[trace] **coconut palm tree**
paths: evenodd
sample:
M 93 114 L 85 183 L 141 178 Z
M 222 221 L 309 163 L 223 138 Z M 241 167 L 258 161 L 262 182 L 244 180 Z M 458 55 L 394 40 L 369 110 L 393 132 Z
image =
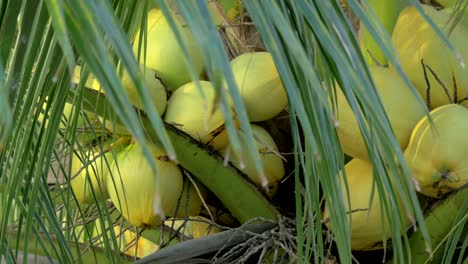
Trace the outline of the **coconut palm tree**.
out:
M 464 189 L 431 214 L 425 214 L 425 203 L 415 191 L 410 171 L 375 88 L 368 65 L 386 59 L 416 95 L 415 89 L 403 71 L 391 40 L 391 28 L 400 10 L 409 5 L 421 6 L 417 0 L 399 1 L 363 1 L 263 0 L 257 1 L 67 0 L 7 1 L 0 2 L 0 256 L 9 263 L 29 254 L 37 259 L 62 263 L 125 263 L 137 260 L 141 263 L 206 263 L 210 260 L 226 263 L 247 261 L 315 263 L 339 263 L 389 261 L 408 264 L 412 259 L 427 259 L 426 251 L 448 263 L 462 262 L 466 247 L 466 203 L 461 203 Z M 263 167 L 248 116 L 229 63 L 234 58 L 247 52 L 268 51 L 272 57 L 287 95 L 288 105 L 280 114 L 262 124 L 274 137 L 286 166 L 286 175 L 275 198 L 269 197 L 243 173 L 210 148 L 173 125 L 164 121 L 153 102 L 138 63 L 146 64 L 142 54 L 156 45 L 146 41 L 148 10 L 159 7 L 173 31 L 192 81 L 209 80 L 215 87 L 214 103 L 220 106 L 233 155 L 242 159 L 243 145 L 253 157 L 255 169 L 261 173 Z M 91 202 L 83 204 L 70 184 L 80 173 L 73 169 L 74 157 L 87 153 L 91 146 L 100 151 L 108 149 L 109 145 L 130 141 L 139 144 L 154 173 L 156 182 L 160 176 L 149 145 L 158 144 L 165 150 L 167 159 L 178 164 L 186 179 L 199 184 L 195 196 L 205 187 L 211 202 L 204 202 L 204 215 L 223 232 L 193 240 L 171 221 L 154 228 L 134 227 L 117 209 L 115 201 L 99 200 L 95 190 L 90 192 Z M 349 214 L 342 190 L 339 173 L 351 157 L 344 155 L 338 136 L 337 92 L 344 95 L 357 119 L 374 171 L 373 194 L 383 208 L 381 219 L 386 219 L 393 239 L 380 250 L 371 252 L 353 252 L 350 236 Z M 141 110 L 135 110 L 128 92 L 120 81 L 124 69 L 135 87 L 134 91 L 142 104 Z M 144 257 L 134 253 L 136 243 L 129 236 L 147 239 L 155 254 Z M 130 136 L 119 137 L 112 133 L 114 127 L 102 127 L 104 120 L 123 126 Z M 115 155 L 104 155 L 105 168 L 122 160 Z M 433 215 L 455 215 L 443 227 Z M 190 45 L 198 45 L 200 54 L 199 62 L 190 56 Z M 434 23 L 437 32 L 455 54 L 455 48 Z M 78 134 L 84 127 L 93 139 L 86 141 Z M 184 20 L 184 27 L 177 27 L 174 12 Z M 183 29 L 191 31 L 194 37 L 188 42 L 184 37 Z M 241 144 L 238 129 L 244 131 L 246 144 Z M 457 10 L 465 9 L 467 1 L 459 0 Z M 196 66 L 197 61 L 203 65 L 204 73 L 200 76 Z M 460 215 L 450 211 L 449 206 L 459 207 Z M 325 204 L 329 205 L 328 218 L 323 216 Z M 359 28 L 365 28 L 363 41 L 359 37 Z M 385 3 L 389 4 L 383 13 L 378 11 Z M 418 108 L 425 108 L 424 102 L 420 99 Z M 235 110 L 235 117 L 230 110 L 230 102 Z M 141 188 L 148 182 L 137 182 Z M 139 202 L 128 207 L 143 206 Z

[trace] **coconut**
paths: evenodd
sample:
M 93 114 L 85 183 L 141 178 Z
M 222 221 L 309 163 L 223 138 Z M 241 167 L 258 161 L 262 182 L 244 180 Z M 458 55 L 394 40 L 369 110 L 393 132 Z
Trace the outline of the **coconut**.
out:
M 126 140 L 121 140 L 115 141 L 111 139 L 102 144 L 101 146 L 95 146 L 85 152 L 79 152 L 79 150 L 74 151 L 71 167 L 71 174 L 73 178 L 71 181 L 71 187 L 79 203 L 86 204 L 92 204 L 95 200 L 102 201 L 109 198 L 107 187 L 107 177 L 111 165 L 114 161 L 118 154 L 125 146 L 127 142 Z
M 154 70 L 169 89 L 174 90 L 191 81 L 190 71 L 185 61 L 185 54 L 166 18 L 160 9 L 153 9 L 148 12 L 147 29 L 147 41 L 146 46 L 148 47 L 145 55 L 144 50 L 145 47 L 139 38 L 146 39 L 141 36 L 139 30 L 136 35 L 133 49 L 137 57 L 140 44 L 141 44 L 141 51 L 140 62 L 144 64 L 146 58 L 146 66 Z M 189 29 L 184 23 L 182 18 L 174 12 L 171 12 L 171 17 L 175 19 L 177 27 L 182 36 L 196 74 L 201 75 L 203 68 L 203 62 L 201 52 L 195 40 L 193 35 Z
M 195 239 L 221 232 L 221 228 L 212 224 L 210 220 L 201 216 L 193 216 L 186 219 L 169 219 L 165 221 L 165 225 L 173 228 L 173 229 L 178 231 L 185 236 Z
M 346 177 L 349 190 L 349 201 L 347 191 L 343 178 L 340 176 L 341 184 L 341 191 L 346 212 L 351 214 L 351 222 L 349 223 L 351 228 L 351 248 L 354 250 L 360 250 L 364 251 L 380 249 L 383 245 L 382 240 L 384 230 L 383 221 L 385 225 L 386 238 L 389 239 L 393 236 L 388 220 L 382 219 L 382 206 L 379 199 L 379 192 L 373 184 L 373 168 L 371 162 L 364 160 L 354 159 L 345 165 L 345 175 L 340 175 Z M 326 204 L 323 217 L 328 220 L 330 216 L 330 204 Z M 405 209 L 402 212 L 406 226 L 410 226 L 410 220 L 405 214 Z M 327 221 L 326 225 L 333 232 L 333 227 L 330 221 Z M 348 214 L 345 219 L 349 219 Z M 402 230 L 403 234 L 407 230 Z
M 200 87 L 203 92 L 205 97 L 201 95 L 194 81 L 181 87 L 174 92 L 168 101 L 166 112 L 164 118 L 165 121 L 175 126 L 200 142 L 207 145 L 212 146 L 215 150 L 219 150 L 227 145 L 229 140 L 224 125 L 224 118 L 220 106 L 215 100 L 215 89 L 211 83 L 206 81 L 199 81 Z
M 207 189 L 202 185 L 197 183 L 197 187 L 200 192 L 201 198 L 192 182 L 185 180 L 183 190 L 180 196 L 180 203 L 174 216 L 180 218 L 185 218 L 191 216 L 196 216 L 200 214 L 203 208 L 202 198 L 206 197 Z
M 114 229 L 116 234 L 120 234 L 120 238 L 122 239 L 121 244 L 120 251 L 125 253 L 127 255 L 142 258 L 151 254 L 155 252 L 160 249 L 159 245 L 131 230 L 125 229 L 119 226 L 115 226 Z
M 283 110 L 287 105 L 288 101 L 286 93 L 270 52 L 251 52 L 245 53 L 233 59 L 230 63 L 234 77 L 240 93 L 243 99 L 248 115 L 250 121 L 254 122 L 267 120 L 272 118 Z
M 87 223 L 90 229 L 90 235 L 84 230 L 85 226 L 84 225 L 74 226 L 75 232 L 78 236 L 78 242 L 83 243 L 87 243 L 91 242 L 93 246 L 102 247 L 110 246 L 114 250 L 122 252 L 129 256 L 142 258 L 158 250 L 159 246 L 155 243 L 139 234 L 132 228 L 127 228 L 120 225 L 113 225 L 107 221 L 102 222 L 98 217 L 92 222 Z M 114 248 L 114 243 L 106 244 L 106 239 L 110 240 L 114 235 L 117 242 L 116 248 Z
M 75 65 L 74 73 L 71 79 L 72 83 L 77 84 L 80 82 L 82 66 L 78 65 L 76 67 Z M 85 81 L 85 87 L 92 88 L 95 78 L 92 74 L 89 74 L 87 79 Z
M 411 136 L 411 139 L 404 153 L 406 161 L 412 172 L 413 177 L 417 184 L 417 188 L 422 194 L 437 198 L 442 198 L 443 196 L 468 184 L 468 174 L 466 174 L 468 167 L 468 139 L 464 133 L 468 128 L 468 123 L 465 121 L 468 117 L 468 110 L 465 106 L 457 104 L 447 104 L 430 111 L 431 120 L 425 115 L 415 127 Z
M 78 119 L 76 125 L 75 136 L 76 142 L 82 145 L 87 145 L 99 137 L 108 133 L 108 132 L 102 125 L 99 119 L 98 115 L 89 111 L 82 110 L 79 114 Z M 60 129 L 64 131 L 71 125 L 72 120 L 75 109 L 73 104 L 66 103 L 64 107 L 63 117 L 61 122 Z
M 165 88 L 157 78 L 154 71 L 140 64 L 140 68 L 144 78 L 145 87 L 148 89 L 153 103 L 159 115 L 162 116 L 165 110 L 167 102 L 167 94 Z M 124 89 L 127 93 L 131 103 L 138 109 L 145 110 L 142 102 L 139 98 L 136 87 L 127 71 L 125 70 L 122 75 L 121 79 L 121 83 Z M 117 124 L 116 119 L 117 117 L 114 112 L 110 112 L 105 118 L 100 119 L 104 126 L 111 131 L 120 135 L 129 135 L 131 134 L 125 126 Z M 93 89 L 103 92 L 104 91 L 98 80 L 96 79 L 93 85 Z
M 270 197 L 275 193 L 280 180 L 284 177 L 285 171 L 284 165 L 281 157 L 279 156 L 277 147 L 275 141 L 265 129 L 257 125 L 251 124 L 250 126 L 252 130 L 257 150 L 261 160 L 266 178 L 267 179 L 269 192 L 267 193 Z M 248 148 L 247 140 L 244 134 L 240 133 L 240 136 L 243 160 L 245 167 L 241 169 L 239 160 L 234 155 L 230 153 L 229 148 L 224 149 L 221 154 L 225 157 L 229 152 L 229 158 L 233 165 L 240 169 L 257 185 L 262 186 L 263 183 L 261 175 L 257 172 L 254 159 Z
M 100 136 L 108 133 L 108 131 L 101 125 L 101 121 L 99 120 L 99 116 L 92 112 L 81 109 L 78 116 L 76 125 L 75 136 L 75 140 L 82 145 L 86 145 L 93 141 Z M 64 132 L 71 124 L 75 109 L 73 104 L 66 102 L 64 108 L 62 118 L 59 128 Z M 71 77 L 71 82 L 75 84 L 79 84 L 81 77 L 81 65 L 75 66 L 73 75 Z M 85 87 L 92 87 L 95 80 L 95 78 L 91 73 L 86 80 Z M 39 115 L 38 121 L 41 125 L 44 119 L 44 114 L 42 111 Z M 47 107 L 47 101 L 42 105 L 42 110 L 45 111 Z M 47 127 L 48 119 L 47 117 L 46 125 Z
M 130 144 L 127 148 L 122 151 L 118 156 L 117 162 L 112 165 L 111 172 L 111 180 L 106 181 L 110 198 L 113 203 L 125 219 L 131 224 L 136 227 L 156 227 L 160 225 L 161 220 L 164 220 L 166 215 L 175 211 L 177 204 L 177 200 L 183 189 L 183 179 L 182 174 L 178 166 L 169 160 L 162 147 L 151 145 L 148 146 L 150 150 L 156 166 L 156 174 L 143 152 L 143 147 L 138 144 Z
M 402 68 L 422 96 L 426 99 L 426 94 L 427 86 L 423 68 L 421 63 L 422 59 L 427 66 L 426 71 L 430 86 L 430 101 L 432 109 L 448 103 L 456 99 L 461 100 L 468 97 L 468 68 L 462 66 L 459 62 L 456 57 L 439 37 L 414 6 L 411 6 L 406 8 L 401 12 L 393 31 L 392 38 L 399 56 Z M 468 36 L 468 27 L 463 23 L 459 23 L 453 28 L 447 25 L 450 19 L 450 14 L 439 11 L 432 7 L 427 5 L 421 5 L 424 11 L 435 23 L 439 27 L 445 32 L 447 37 L 465 61 L 468 59 L 468 45 L 466 45 Z M 431 72 L 429 68 L 434 72 L 443 84 L 442 86 L 437 80 Z M 449 92 L 450 100 L 443 87 L 444 86 Z
M 109 119 L 105 119 L 101 117 L 99 118 L 104 127 L 109 130 L 112 131 L 113 134 L 121 136 L 132 135 L 124 125 L 120 125 L 117 120 L 119 120 L 116 118 L 118 118 L 115 113 L 111 113 L 113 114 L 109 114 Z
M 409 88 L 398 74 L 386 68 L 375 65 L 369 65 L 370 73 L 375 83 L 376 89 L 390 123 L 401 149 L 405 149 L 410 139 L 412 131 L 415 126 L 424 115 L 424 107 L 418 102 L 419 96 L 413 94 Z M 369 160 L 367 149 L 354 113 L 349 104 L 341 89 L 337 89 L 337 103 L 338 107 L 336 116 L 338 120 L 339 125 L 337 129 L 339 139 L 344 153 L 352 157 Z
M 87 145 L 99 137 L 108 133 L 108 132 L 101 124 L 96 114 L 89 111 L 81 110 L 78 114 L 76 123 L 75 136 L 75 141 L 81 145 Z M 58 128 L 65 133 L 69 126 L 70 128 L 74 117 L 75 109 L 74 105 L 70 103 L 65 103 L 62 116 L 62 119 Z M 40 126 L 44 120 L 44 112 L 41 112 L 38 117 L 38 122 Z M 42 107 L 42 110 L 45 111 L 47 107 L 47 102 L 45 102 Z M 48 117 L 45 122 L 45 127 L 47 127 L 49 122 Z M 52 109 L 49 109 L 49 116 Z
M 140 69 L 143 75 L 144 79 L 144 83 L 150 94 L 153 103 L 156 109 L 160 116 L 162 116 L 165 110 L 167 101 L 167 94 L 165 89 L 161 82 L 157 79 L 154 71 L 140 64 Z M 128 72 L 129 71 L 124 70 L 121 79 L 121 83 L 124 90 L 126 91 L 131 102 L 137 109 L 145 110 L 143 103 L 140 99 L 138 95 L 136 86 Z M 93 89 L 103 92 L 102 86 L 96 78 L 93 84 Z
M 162 116 L 165 110 L 167 102 L 167 94 L 165 89 L 161 82 L 157 79 L 154 71 L 148 68 L 141 65 L 142 71 L 145 79 L 144 79 L 155 107 L 160 116 Z M 129 95 L 129 98 L 133 105 L 139 109 L 145 110 L 143 103 L 138 96 L 136 87 L 128 73 L 124 72 L 122 79 L 122 85 Z

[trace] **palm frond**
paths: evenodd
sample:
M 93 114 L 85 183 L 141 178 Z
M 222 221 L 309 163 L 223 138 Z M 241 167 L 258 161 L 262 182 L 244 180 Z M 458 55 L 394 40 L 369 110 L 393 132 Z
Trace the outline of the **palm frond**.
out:
M 8 93 L 6 89 L 5 88 L 4 68 L 1 62 L 0 64 L 0 111 L 5 114 L 3 114 L 0 118 L 0 151 L 3 147 L 3 145 L 6 140 L 7 136 L 7 134 L 11 128 L 12 124 L 10 105 L 8 98 Z M 0 62 L 2 61 L 0 58 Z

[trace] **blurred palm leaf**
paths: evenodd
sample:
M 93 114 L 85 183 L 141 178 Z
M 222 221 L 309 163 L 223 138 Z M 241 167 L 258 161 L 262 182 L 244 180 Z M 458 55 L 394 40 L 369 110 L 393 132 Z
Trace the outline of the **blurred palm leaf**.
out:
M 158 4 L 166 15 L 169 10 L 169 1 L 110 0 L 106 1 L 76 0 L 46 0 L 42 1 L 0 1 L 0 141 L 6 145 L 0 156 L 0 253 L 10 261 L 16 258 L 16 248 L 26 252 L 37 252 L 62 263 L 90 261 L 68 243 L 76 240 L 75 219 L 85 220 L 89 209 L 103 222 L 114 224 L 120 220 L 112 218 L 108 207 L 101 203 L 86 208 L 79 205 L 69 188 L 61 188 L 60 181 L 70 181 L 69 159 L 62 153 L 71 153 L 75 140 L 74 131 L 78 114 L 86 100 L 84 83 L 90 72 L 97 78 L 104 88 L 107 100 L 120 121 L 127 127 L 137 141 L 143 144 L 148 140 L 145 130 L 151 128 L 172 159 L 177 160 L 177 154 L 170 136 L 151 102 L 129 40 L 139 29 L 144 31 L 147 11 L 150 5 Z M 334 238 L 341 263 L 352 263 L 352 258 L 347 221 L 337 176 L 345 163 L 336 133 L 335 105 L 328 104 L 335 101 L 335 81 L 339 84 L 357 117 L 374 166 L 380 177 L 375 177 L 377 190 L 389 196 L 378 198 L 383 202 L 384 216 L 390 220 L 393 233 L 402 235 L 403 239 L 394 239 L 392 245 L 394 261 L 405 264 L 407 247 L 401 211 L 406 211 L 414 218 L 425 241 L 429 243 L 421 209 L 409 178 L 409 171 L 375 90 L 353 28 L 340 5 L 340 1 L 262 0 L 242 2 L 261 36 L 262 44 L 272 54 L 288 94 L 289 104 L 288 110 L 293 138 L 297 239 L 297 261 L 322 263 L 328 260 L 327 243 L 323 236 L 321 209 L 323 201 L 334 201 L 331 217 L 335 222 Z M 216 84 L 225 79 L 239 116 L 241 127 L 248 135 L 249 149 L 256 158 L 256 168 L 261 171 L 262 167 L 255 148 L 246 113 L 228 64 L 230 59 L 205 2 L 206 1 L 177 1 L 179 11 L 195 35 L 202 52 L 208 79 Z M 347 4 L 375 38 L 388 58 L 402 74 L 388 35 L 380 24 L 372 22 L 365 10 L 356 0 L 349 0 Z M 142 126 L 120 82 L 116 66 L 119 62 L 128 71 L 143 101 L 148 122 Z M 104 251 L 97 252 L 91 247 L 92 259 L 97 262 L 123 262 L 122 257 L 112 251 L 118 249 L 116 236 L 104 235 Z M 234 144 L 236 153 L 240 153 L 234 122 L 227 105 L 227 93 L 217 87 L 230 139 Z M 76 105 L 75 113 L 66 130 L 60 129 L 64 106 L 67 101 Z M 73 87 L 69 81 L 76 62 L 80 62 L 84 69 L 79 85 Z M 59 162 L 54 174 L 56 192 L 47 184 L 53 161 Z M 391 184 L 388 175 L 399 174 L 401 165 L 404 177 Z M 9 244 L 12 225 L 18 237 L 17 243 Z M 404 207 L 394 211 L 398 195 L 402 198 Z M 47 121 L 37 122 L 39 115 L 44 115 Z M 70 233 L 63 232 L 64 226 L 71 227 Z M 35 237 L 31 241 L 20 237 Z M 70 88 L 76 92 L 71 97 Z M 197 78 L 192 68 L 192 77 Z

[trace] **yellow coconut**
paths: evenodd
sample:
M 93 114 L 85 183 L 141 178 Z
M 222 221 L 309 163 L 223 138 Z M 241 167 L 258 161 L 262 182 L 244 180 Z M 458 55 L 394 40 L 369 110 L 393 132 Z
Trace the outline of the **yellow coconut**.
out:
M 193 216 L 186 219 L 169 219 L 165 221 L 165 225 L 174 229 L 178 231 L 185 236 L 195 239 L 217 233 L 222 231 L 220 228 L 212 224 L 212 221 L 201 216 Z
M 268 188 L 269 190 L 268 195 L 272 196 L 275 193 L 280 180 L 284 177 L 285 171 L 284 165 L 282 159 L 279 155 L 275 141 L 265 129 L 257 125 L 251 124 L 251 127 L 255 141 L 256 146 L 263 166 L 266 178 L 268 182 Z M 261 176 L 257 171 L 253 157 L 250 153 L 245 135 L 241 133 L 240 136 L 242 151 L 242 155 L 245 167 L 241 169 L 239 160 L 227 148 L 221 152 L 224 157 L 229 153 L 229 159 L 233 164 L 235 166 L 240 169 L 255 183 L 260 186 L 263 184 Z
M 382 206 L 379 200 L 379 192 L 375 185 L 373 189 L 373 170 L 371 162 L 364 160 L 354 159 L 345 165 L 345 171 L 349 192 L 350 199 L 348 201 L 346 187 L 344 181 L 341 177 L 341 191 L 343 196 L 346 212 L 351 213 L 351 248 L 354 250 L 363 250 L 361 251 L 373 250 L 382 248 L 382 241 L 384 229 L 381 216 L 382 212 Z M 384 220 L 385 224 L 385 237 L 390 240 L 392 234 L 388 220 Z M 326 219 L 330 218 L 329 204 L 326 204 L 323 217 Z M 411 221 L 404 214 L 406 225 L 409 226 Z M 333 227 L 328 220 L 327 227 L 333 231 Z M 351 207 L 347 207 L 350 200 Z M 406 230 L 401 231 L 406 233 Z
M 80 143 L 81 145 L 85 145 L 91 142 L 100 136 L 108 133 L 108 131 L 102 126 L 98 116 L 94 113 L 90 111 L 82 110 L 78 114 L 76 126 L 75 135 L 76 142 Z M 64 132 L 66 131 L 67 127 L 71 126 L 72 121 L 74 117 L 75 108 L 73 104 L 66 102 L 64 108 L 62 118 L 60 125 L 60 129 Z M 82 69 L 80 65 L 75 66 L 73 75 L 71 77 L 71 82 L 76 85 L 80 82 Z M 86 80 L 85 87 L 89 88 L 93 86 L 94 78 L 95 78 L 91 73 Z M 42 107 L 42 111 L 38 118 L 39 124 L 43 123 L 44 117 L 44 112 L 47 107 L 47 100 Z M 50 108 L 48 116 L 52 110 Z M 47 117 L 46 125 L 47 127 L 48 119 Z
M 392 38 L 398 53 L 403 69 L 411 81 L 425 99 L 426 95 L 427 86 L 421 61 L 424 60 L 424 64 L 430 67 L 445 86 L 452 100 L 456 99 L 461 100 L 468 97 L 468 68 L 463 68 L 454 55 L 437 35 L 431 27 L 419 13 L 415 7 L 411 6 L 406 8 L 401 12 L 393 32 Z M 466 63 L 468 56 L 468 27 L 462 23 L 458 23 L 454 29 L 446 25 L 450 18 L 449 14 L 441 12 L 430 6 L 422 5 L 425 12 L 446 34 L 451 30 L 447 36 L 450 41 L 458 51 Z M 430 71 L 426 70 L 430 85 L 430 100 L 432 109 L 442 105 L 450 103 L 449 97 L 447 96 L 445 91 Z
M 142 236 L 140 236 L 132 229 L 123 228 L 122 226 L 118 225 L 112 227 L 107 221 L 102 223 L 99 218 L 88 224 L 90 235 L 86 232 L 83 225 L 74 227 L 75 233 L 78 237 L 78 242 L 83 243 L 87 243 L 92 242 L 92 246 L 103 247 L 110 246 L 111 249 L 117 250 L 129 256 L 141 258 L 153 253 L 159 249 L 159 245 L 156 244 Z M 105 244 L 105 236 L 110 240 L 112 236 L 116 238 L 117 248 L 114 248 L 111 240 L 109 244 Z
M 75 66 L 74 73 L 71 79 L 72 83 L 77 84 L 80 82 L 82 68 L 80 65 L 76 65 L 78 66 Z M 91 72 L 88 76 L 88 77 L 85 82 L 85 87 L 90 88 L 92 88 L 95 78 L 93 74 L 92 76 Z
M 245 53 L 233 59 L 230 63 L 236 83 L 242 96 L 250 121 L 254 122 L 267 120 L 272 118 L 283 110 L 287 105 L 288 101 L 286 93 L 270 52 L 251 52 Z
M 183 179 L 182 174 L 178 166 L 169 160 L 166 154 L 161 147 L 154 145 L 149 145 L 152 156 L 156 165 L 157 175 L 153 171 L 149 162 L 144 155 L 142 146 L 137 144 L 130 144 L 127 148 L 122 151 L 118 156 L 117 162 L 112 165 L 110 177 L 107 182 L 110 199 L 126 220 L 135 227 L 155 227 L 159 225 L 161 220 L 164 220 L 165 216 L 175 211 L 176 202 L 183 188 Z
M 418 103 L 417 98 L 410 90 L 398 74 L 386 68 L 380 67 L 376 65 L 370 65 L 370 72 L 375 82 L 376 88 L 383 106 L 399 144 L 402 149 L 406 148 L 410 138 L 412 130 L 417 123 L 424 115 L 424 108 Z M 337 131 L 340 142 L 344 153 L 352 157 L 362 159 L 368 159 L 368 153 L 355 116 L 341 89 L 337 89 L 337 101 L 338 105 L 337 116 L 339 123 Z
M 86 145 L 90 143 L 100 136 L 109 133 L 102 125 L 100 121 L 98 116 L 94 113 L 89 111 L 82 110 L 79 114 L 76 125 L 75 136 L 76 141 L 82 145 Z M 67 127 L 71 126 L 73 121 L 75 109 L 73 104 L 66 103 L 64 107 L 64 111 L 62 121 L 60 127 L 61 130 L 66 131 Z
M 198 193 L 193 183 L 192 184 L 189 180 L 185 180 L 183 190 L 180 196 L 180 202 L 176 212 L 175 211 L 174 217 L 180 218 L 184 218 L 192 216 L 196 216 L 200 214 L 203 208 L 202 198 L 205 199 L 207 191 L 205 187 L 197 182 L 197 187 L 200 192 L 201 196 Z
M 125 230 L 119 226 L 115 226 L 114 229 L 115 233 L 119 235 L 121 240 L 120 243 L 121 252 L 123 252 L 127 255 L 135 257 L 142 258 L 159 250 L 159 245 L 158 245 L 147 239 L 130 230 Z
M 78 113 L 75 130 L 75 141 L 81 145 L 86 145 L 90 143 L 96 139 L 100 136 L 107 134 L 108 132 L 101 124 L 96 114 L 89 111 L 82 110 Z M 65 103 L 63 111 L 62 118 L 60 123 L 59 128 L 65 134 L 67 130 L 72 129 L 72 125 L 74 121 L 76 108 L 73 104 L 69 103 Z M 47 102 L 45 102 L 42 107 L 42 110 L 38 117 L 38 122 L 40 125 L 44 121 L 45 113 L 47 106 Z M 49 109 L 44 127 L 48 127 L 49 117 L 51 114 L 52 109 Z M 70 141 L 72 139 L 69 137 Z
M 148 91 L 151 97 L 153 103 L 156 109 L 160 116 L 164 113 L 166 107 L 167 99 L 167 94 L 165 89 L 161 82 L 157 79 L 154 71 L 140 64 L 140 68 L 144 78 L 144 84 Z M 121 82 L 122 86 L 127 93 L 129 98 L 131 102 L 135 107 L 139 109 L 144 110 L 144 106 L 138 95 L 136 86 L 133 81 L 128 72 L 129 71 L 124 70 L 121 77 Z M 96 78 L 93 85 L 94 89 L 99 91 L 103 91 L 102 86 Z
M 167 102 L 167 94 L 165 89 L 161 82 L 157 79 L 154 71 L 141 65 L 142 70 L 145 82 L 148 89 L 154 105 L 156 109 L 160 116 L 162 116 L 165 110 Z M 129 95 L 129 98 L 133 105 L 139 109 L 145 110 L 143 103 L 140 99 L 137 93 L 136 87 L 134 83 L 128 73 L 129 72 L 124 72 L 122 79 L 122 85 Z
M 468 176 L 466 172 L 468 169 L 468 139 L 463 132 L 468 130 L 468 123 L 464 121 L 468 119 L 468 109 L 463 106 L 456 104 L 449 104 L 437 108 L 431 111 L 431 116 L 433 120 L 432 125 L 427 117 L 422 118 L 414 129 L 410 142 L 404 153 L 407 162 L 420 189 L 420 192 L 426 195 L 438 198 L 468 183 Z
M 227 133 L 224 127 L 224 118 L 219 104 L 215 100 L 215 89 L 211 83 L 206 81 L 200 81 L 200 85 L 205 97 L 200 94 L 195 82 L 188 83 L 176 90 L 172 95 L 168 101 L 166 112 L 164 116 L 165 121 L 175 126 L 200 142 L 209 145 L 218 150 L 224 147 L 228 144 L 228 138 Z
M 466 108 L 468 108 L 468 99 L 464 100 L 458 103 L 459 104 L 465 107 Z
M 160 116 L 162 116 L 165 110 L 167 102 L 167 94 L 165 88 L 157 78 L 154 71 L 140 64 L 140 68 L 144 78 L 144 84 L 150 94 L 153 105 Z M 138 109 L 145 110 L 143 103 L 138 96 L 136 86 L 127 71 L 125 70 L 121 77 L 121 83 L 124 89 L 128 94 L 131 103 Z M 100 119 L 106 128 L 115 133 L 121 135 L 130 135 L 131 133 L 127 130 L 125 126 L 116 123 L 117 117 L 114 112 L 110 112 L 109 114 Z M 93 89 L 104 92 L 98 80 L 96 79 L 93 85 Z
M 95 200 L 102 201 L 109 198 L 107 187 L 107 179 L 110 167 L 116 158 L 118 153 L 124 148 L 128 141 L 123 139 L 115 141 L 114 139 L 110 139 L 99 146 L 98 145 L 85 152 L 82 152 L 78 149 L 73 155 L 71 167 L 71 187 L 79 203 L 92 204 Z
M 110 130 L 113 134 L 122 136 L 131 135 L 130 131 L 123 125 L 119 124 L 118 118 L 116 114 L 114 113 L 109 113 L 109 115 L 105 118 L 109 118 L 107 119 L 106 119 L 102 117 L 99 118 L 100 121 L 106 129 Z
M 144 48 L 143 42 L 140 44 L 140 38 L 144 39 L 139 32 L 136 35 L 133 47 L 136 56 L 138 57 L 138 49 L 141 48 L 140 62 L 144 64 L 144 58 L 146 58 L 146 66 L 152 69 L 157 73 L 164 83 L 169 89 L 174 90 L 191 81 L 190 71 L 185 62 L 185 54 L 178 42 L 175 34 L 161 10 L 157 9 L 153 9 L 148 12 L 147 30 L 146 56 L 143 52 Z M 174 12 L 171 12 L 171 16 L 175 19 L 178 28 L 181 33 L 189 55 L 193 64 L 196 74 L 201 75 L 203 68 L 203 62 L 200 50 L 191 32 L 181 17 Z

